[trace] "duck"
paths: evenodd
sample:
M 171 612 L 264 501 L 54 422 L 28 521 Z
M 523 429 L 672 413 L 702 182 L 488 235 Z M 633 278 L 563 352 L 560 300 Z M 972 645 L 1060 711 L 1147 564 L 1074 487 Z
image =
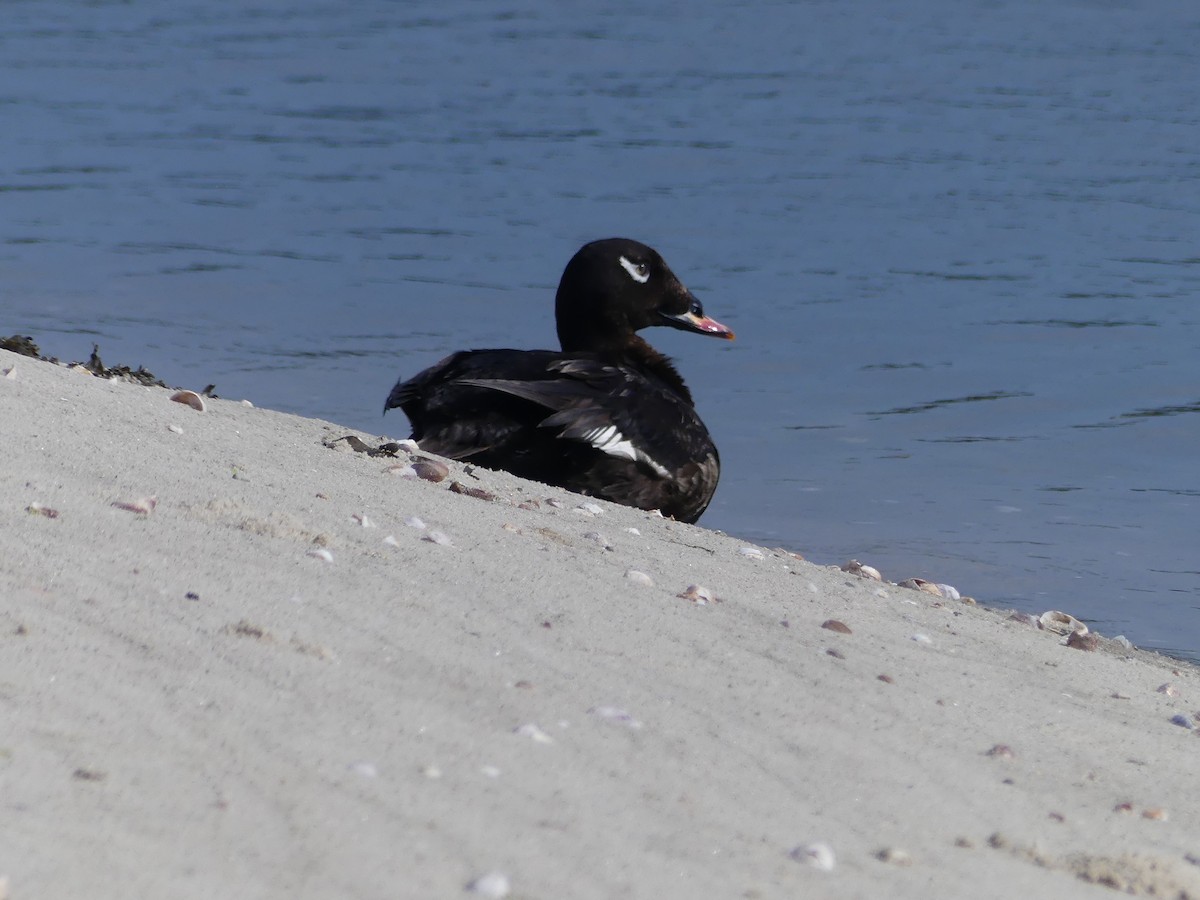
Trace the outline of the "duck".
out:
M 672 361 L 636 333 L 648 327 L 663 326 L 727 340 L 734 339 L 734 331 L 706 315 L 700 300 L 686 288 L 655 249 L 632 239 L 612 238 L 585 243 L 565 266 L 554 301 L 559 350 L 476 349 L 456 352 L 407 380 L 401 378 L 389 392 L 383 412 L 400 407 L 412 425 L 411 438 L 422 451 L 492 469 L 504 470 L 520 477 L 694 524 L 710 504 L 720 476 L 719 453 L 696 411 L 692 395 Z

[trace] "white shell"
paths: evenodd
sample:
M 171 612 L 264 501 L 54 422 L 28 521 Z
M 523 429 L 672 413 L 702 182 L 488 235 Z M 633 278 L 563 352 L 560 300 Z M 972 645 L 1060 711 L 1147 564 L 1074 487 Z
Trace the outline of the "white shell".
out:
M 329 550 L 322 548 L 308 550 L 307 556 L 319 559 L 325 562 L 332 562 L 333 558 L 332 554 Z
M 553 743 L 553 738 L 547 734 L 535 723 L 527 723 L 514 728 L 514 733 L 523 736 L 528 737 L 535 742 L 540 743 L 549 744 Z
M 745 557 L 753 559 L 764 559 L 765 557 L 764 553 L 759 548 L 746 546 L 739 549 L 739 554 Z
M 820 841 L 795 847 L 789 854 L 792 859 L 806 864 L 821 871 L 832 871 L 836 865 L 836 857 L 832 847 L 827 842 Z
M 1041 628 L 1057 634 L 1068 634 L 1074 632 L 1082 635 L 1088 633 L 1088 626 L 1071 615 L 1055 610 L 1050 610 L 1042 614 L 1038 620 Z
M 643 572 L 631 569 L 625 572 L 625 578 L 641 585 L 649 587 L 653 586 L 653 581 L 650 576 Z
M 173 394 L 169 399 L 173 401 L 185 404 L 198 411 L 203 412 L 207 409 L 203 397 L 199 394 L 193 391 L 187 390 L 181 390 Z

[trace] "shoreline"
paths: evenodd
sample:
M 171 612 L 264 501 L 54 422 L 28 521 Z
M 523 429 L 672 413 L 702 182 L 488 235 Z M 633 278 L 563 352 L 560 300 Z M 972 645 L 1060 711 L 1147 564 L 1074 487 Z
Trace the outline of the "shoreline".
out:
M 169 399 L 172 391 L 82 376 L 61 366 L 0 350 L 0 408 L 8 462 L 2 473 L 3 696 L 13 725 L 1 760 L 7 821 L 0 862 L 13 896 L 472 896 L 556 897 L 667 896 L 1105 896 L 1108 883 L 1135 894 L 1200 898 L 1199 817 L 1182 799 L 1200 787 L 1194 760 L 1200 677 L 1191 664 L 1104 640 L 1085 651 L 994 610 L 858 577 L 703 529 L 450 461 L 444 482 L 408 477 L 408 458 L 372 458 L 339 440 L 349 428 L 210 398 L 203 413 Z

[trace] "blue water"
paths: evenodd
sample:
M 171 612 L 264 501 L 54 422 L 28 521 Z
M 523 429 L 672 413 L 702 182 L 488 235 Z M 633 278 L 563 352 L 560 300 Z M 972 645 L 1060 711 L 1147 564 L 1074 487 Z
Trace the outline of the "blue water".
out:
M 738 330 L 734 344 L 666 331 L 648 336 L 679 362 L 724 458 L 724 480 L 703 524 L 834 564 L 856 556 L 895 580 L 914 575 L 952 583 L 990 605 L 1064 610 L 1142 645 L 1200 659 L 1200 415 L 1200 8 L 1186 2 L 808 2 L 517 3 L 251 2 L 6 2 L 0 25 L 0 334 L 31 333 L 47 354 L 83 360 L 97 341 L 106 362 L 145 366 L 166 380 L 392 437 L 407 434 L 404 418 L 378 415 L 390 384 L 463 346 L 553 347 L 552 295 L 564 263 L 584 240 L 622 234 L 654 244 L 716 317 Z

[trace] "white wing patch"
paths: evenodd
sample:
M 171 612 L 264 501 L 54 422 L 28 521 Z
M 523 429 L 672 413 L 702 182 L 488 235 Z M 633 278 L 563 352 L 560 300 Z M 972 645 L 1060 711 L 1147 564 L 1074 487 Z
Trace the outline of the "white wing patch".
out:
M 634 446 L 613 424 L 593 429 L 580 435 L 580 440 L 588 443 L 602 452 L 612 456 L 645 463 L 664 479 L 671 475 L 667 470 L 648 455 Z
M 643 263 L 634 263 L 623 255 L 619 257 L 620 264 L 635 281 L 644 285 L 649 280 L 650 274 L 648 266 Z

